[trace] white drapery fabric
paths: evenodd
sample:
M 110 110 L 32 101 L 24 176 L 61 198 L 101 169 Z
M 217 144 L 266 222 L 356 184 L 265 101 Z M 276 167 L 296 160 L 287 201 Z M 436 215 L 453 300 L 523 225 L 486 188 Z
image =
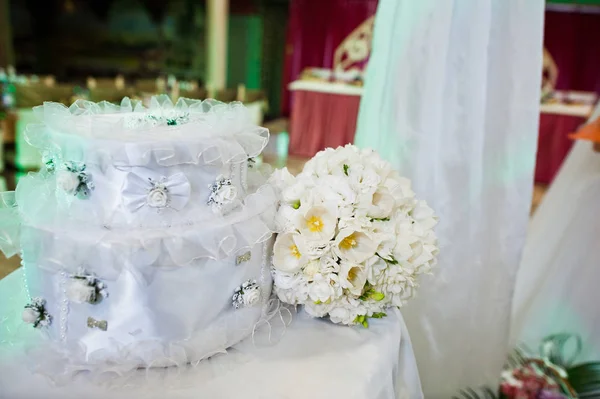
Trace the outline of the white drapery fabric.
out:
M 515 277 L 524 241 L 530 206 L 537 137 L 542 59 L 543 0 L 381 0 L 376 16 L 373 49 L 368 68 L 357 128 L 356 145 L 375 148 L 404 175 L 412 179 L 415 191 L 435 209 L 441 220 L 437 230 L 441 247 L 439 267 L 434 277 L 424 279 L 417 298 L 403 309 L 418 361 L 425 398 L 448 398 L 460 388 L 496 381 L 504 361 L 508 344 L 510 312 Z
M 577 142 L 556 177 L 531 222 L 518 275 L 513 306 L 513 319 L 511 331 L 511 341 L 515 344 L 524 344 L 534 349 L 545 336 L 563 332 L 577 334 L 582 338 L 583 348 L 578 361 L 597 361 L 600 357 L 600 313 L 598 309 L 600 301 L 600 211 L 600 154 L 594 152 L 590 142 Z M 600 117 L 600 103 L 592 119 Z

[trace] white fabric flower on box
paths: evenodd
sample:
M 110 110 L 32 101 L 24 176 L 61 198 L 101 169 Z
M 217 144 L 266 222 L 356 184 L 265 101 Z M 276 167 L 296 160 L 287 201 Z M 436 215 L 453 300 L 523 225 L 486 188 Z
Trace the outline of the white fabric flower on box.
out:
M 232 183 L 231 179 L 222 176 L 218 176 L 215 182 L 208 186 L 211 192 L 206 204 L 211 206 L 212 210 L 215 214 L 222 214 L 235 204 L 237 199 L 237 189 Z
M 256 281 L 257 280 L 248 280 L 239 287 L 235 289 L 232 299 L 232 304 L 235 309 L 238 309 L 242 307 L 252 307 L 260 302 L 261 290 Z
M 219 190 L 215 192 L 214 199 L 216 203 L 223 204 L 228 204 L 232 202 L 236 199 L 237 195 L 237 189 L 235 186 L 228 184 L 224 184 Z
M 92 180 L 92 176 L 86 170 L 86 164 L 81 162 L 68 161 L 63 163 L 56 174 L 56 184 L 58 188 L 68 195 L 73 195 L 81 199 L 87 199 L 95 186 Z
M 79 185 L 80 185 L 80 181 L 76 173 L 71 172 L 67 170 L 60 170 L 56 176 L 56 180 L 57 186 L 61 189 L 66 193 L 70 195 L 74 195 Z
M 77 274 L 71 276 L 67 284 L 66 291 L 67 298 L 74 303 L 81 304 L 86 303 L 95 304 L 108 297 L 108 292 L 105 284 L 94 275 L 87 272 L 82 268 L 80 268 Z
M 40 312 L 34 308 L 25 308 L 22 313 L 22 319 L 25 323 L 32 324 L 37 321 L 40 316 Z
M 31 302 L 26 305 L 22 314 L 22 319 L 25 323 L 32 324 L 34 328 L 45 327 L 49 326 L 52 321 L 51 315 L 47 312 L 45 307 L 46 301 L 42 298 L 37 297 L 31 299 Z
M 167 177 L 157 174 L 150 170 L 145 168 L 135 168 L 127 175 L 122 192 L 123 205 L 133 213 L 145 207 L 153 208 L 159 210 L 166 208 L 170 208 L 178 211 L 184 208 L 188 202 L 190 197 L 191 187 L 187 177 L 182 173 L 177 173 Z
M 81 279 L 71 279 L 67 287 L 67 298 L 71 301 L 79 304 L 84 303 L 95 302 L 96 292 L 95 286 L 89 286 L 87 280 Z
M 254 287 L 250 289 L 246 289 L 243 296 L 244 306 L 248 307 L 252 306 L 256 304 L 260 301 L 260 290 L 258 286 L 254 286 Z
M 347 260 L 351 262 L 360 263 L 365 261 L 374 255 L 379 245 L 363 232 L 350 229 L 344 229 L 339 232 L 336 238 L 333 250 L 342 260 Z
M 303 238 L 299 234 L 293 233 L 279 234 L 273 248 L 274 253 L 273 260 L 273 266 L 278 270 L 288 273 L 293 273 L 301 269 L 301 268 L 307 261 L 306 257 L 303 253 L 306 246 Z
M 147 199 L 147 205 L 154 208 L 162 208 L 166 207 L 169 203 L 168 190 L 164 184 L 159 183 L 148 192 Z

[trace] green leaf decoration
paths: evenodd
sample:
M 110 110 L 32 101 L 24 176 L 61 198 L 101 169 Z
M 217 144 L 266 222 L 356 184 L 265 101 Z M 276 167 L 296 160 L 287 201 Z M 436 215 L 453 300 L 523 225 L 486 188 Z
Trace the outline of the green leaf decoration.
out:
M 371 318 L 379 319 L 387 316 L 387 314 L 383 312 L 377 312 L 372 314 Z
M 343 165 L 343 170 L 345 175 L 348 176 L 348 172 L 349 166 L 346 164 Z
M 370 221 L 372 222 L 376 221 L 380 221 L 384 222 L 386 221 L 390 221 L 390 218 L 388 217 L 384 218 L 371 218 Z
M 568 379 L 569 383 L 578 394 L 580 398 L 591 397 L 597 398 L 600 397 L 600 362 L 590 362 L 588 363 L 583 363 L 567 369 Z
M 364 326 L 363 321 L 364 323 L 366 319 L 365 315 L 358 315 L 354 320 L 355 323 L 358 324 L 363 324 Z
M 365 285 L 365 289 L 362 294 L 359 298 L 359 300 L 365 301 L 371 299 L 375 300 L 376 301 L 380 301 L 382 300 L 386 297 L 383 293 L 375 291 L 369 284 L 369 286 Z
M 385 297 L 385 295 L 383 293 L 374 291 L 370 296 L 370 298 L 374 299 L 376 301 L 380 301 L 384 299 Z
M 387 263 L 389 264 L 396 265 L 399 263 L 392 254 L 389 259 L 387 258 L 382 257 L 379 253 L 376 253 L 376 256 L 383 260 Z
M 371 285 L 367 282 L 366 282 L 364 287 L 363 288 L 362 295 L 357 299 L 364 301 L 368 299 L 370 294 L 372 291 L 373 290 Z

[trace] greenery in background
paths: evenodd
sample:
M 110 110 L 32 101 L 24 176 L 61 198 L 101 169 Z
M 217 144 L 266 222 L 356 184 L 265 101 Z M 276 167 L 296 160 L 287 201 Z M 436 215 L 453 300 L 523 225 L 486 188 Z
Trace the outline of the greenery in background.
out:
M 559 4 L 580 5 L 596 5 L 600 6 L 600 0 L 545 0 L 548 2 L 546 3 Z
M 503 385 L 506 380 L 505 374 L 529 364 L 536 364 L 545 377 L 553 380 L 558 387 L 563 398 L 600 398 L 600 362 L 575 363 L 576 359 L 581 352 L 582 346 L 580 337 L 570 334 L 557 334 L 548 337 L 540 344 L 540 357 L 531 357 L 526 354 L 530 352 L 525 349 L 516 349 L 509 358 L 503 377 Z M 518 397 L 504 395 L 502 385 L 497 390 L 486 387 L 476 389 L 468 388 L 460 391 L 459 395 L 452 399 L 510 399 Z M 518 396 L 519 399 L 536 398 L 557 398 L 552 393 L 539 391 L 529 396 Z M 571 350 L 571 356 L 567 354 L 569 350 L 568 344 L 574 341 L 576 346 Z
M 204 1 L 186 0 L 172 1 L 134 0 L 49 0 L 39 3 L 35 0 L 12 0 L 11 5 L 11 17 L 14 47 L 20 50 L 16 52 L 17 70 L 21 73 L 54 74 L 59 80 L 85 79 L 88 75 L 103 76 L 113 76 L 119 73 L 143 77 L 154 77 L 158 74 L 174 74 L 183 79 L 204 79 L 204 63 L 198 61 L 197 54 L 204 54 Z

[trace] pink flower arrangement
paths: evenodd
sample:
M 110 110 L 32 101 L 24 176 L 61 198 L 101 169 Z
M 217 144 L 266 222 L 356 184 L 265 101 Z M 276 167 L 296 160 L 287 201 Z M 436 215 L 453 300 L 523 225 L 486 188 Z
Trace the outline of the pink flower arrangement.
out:
M 500 391 L 507 399 L 561 399 L 566 397 L 561 393 L 561 389 L 554 376 L 546 371 L 535 361 L 529 361 L 510 370 L 507 370 L 503 373 L 500 387 Z

